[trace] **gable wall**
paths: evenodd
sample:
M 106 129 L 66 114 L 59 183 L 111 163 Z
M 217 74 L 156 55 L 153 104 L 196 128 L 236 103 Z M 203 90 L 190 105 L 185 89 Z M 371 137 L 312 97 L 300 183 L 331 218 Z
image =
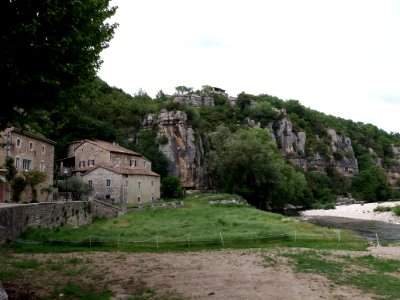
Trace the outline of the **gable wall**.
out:
M 88 184 L 90 179 L 92 182 L 92 186 L 93 190 L 91 196 L 95 199 L 99 198 L 102 199 L 106 197 L 108 194 L 110 198 L 114 199 L 116 203 L 120 203 L 121 199 L 121 175 L 103 168 L 98 168 L 82 176 L 82 179 Z M 111 186 L 109 187 L 106 186 L 107 179 L 111 179 Z

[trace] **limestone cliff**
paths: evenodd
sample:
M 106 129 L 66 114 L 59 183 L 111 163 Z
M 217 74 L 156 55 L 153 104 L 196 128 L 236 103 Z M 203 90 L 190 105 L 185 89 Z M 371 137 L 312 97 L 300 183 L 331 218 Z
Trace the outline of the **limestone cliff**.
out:
M 271 133 L 276 141 L 278 147 L 283 155 L 288 156 L 291 158 L 292 163 L 298 166 L 304 170 L 307 170 L 307 163 L 305 157 L 305 151 L 306 133 L 302 132 L 294 133 L 292 123 L 288 118 L 284 117 L 284 118 L 274 123 L 274 126 L 272 122 L 268 125 L 268 128 Z
M 330 140 L 330 144 L 329 146 L 331 155 L 324 157 L 318 152 L 311 157 L 306 157 L 306 140 L 307 136 L 305 132 L 294 132 L 292 123 L 286 116 L 280 120 L 269 124 L 268 129 L 272 134 L 277 143 L 277 145 L 283 155 L 290 157 L 292 163 L 298 166 L 304 170 L 315 170 L 321 172 L 326 172 L 327 167 L 332 167 L 337 171 L 346 176 L 351 176 L 358 172 L 358 164 L 352 147 L 350 138 L 342 134 L 337 134 L 334 129 L 328 129 L 327 134 Z
M 176 102 L 184 104 L 192 104 L 192 105 L 197 107 L 204 106 L 214 106 L 214 99 L 208 96 L 202 96 L 194 94 L 190 95 L 185 95 L 177 94 L 173 96 L 173 101 Z
M 339 134 L 333 129 L 328 129 L 327 132 L 328 135 L 331 139 L 331 147 L 333 155 L 330 160 L 330 164 L 335 168 L 335 170 L 341 173 L 346 176 L 351 176 L 358 172 L 358 164 L 357 160 L 354 155 L 354 153 L 351 142 L 351 139 L 343 134 Z
M 204 157 L 204 153 L 202 140 L 187 123 L 187 117 L 186 113 L 179 111 L 170 111 L 162 110 L 159 115 L 150 114 L 144 119 L 143 124 L 144 128 L 156 127 L 158 138 L 161 142 L 158 149 L 165 155 L 168 161 L 169 174 L 180 178 L 183 187 L 187 189 L 201 189 L 206 187 L 206 183 L 205 172 L 202 164 Z

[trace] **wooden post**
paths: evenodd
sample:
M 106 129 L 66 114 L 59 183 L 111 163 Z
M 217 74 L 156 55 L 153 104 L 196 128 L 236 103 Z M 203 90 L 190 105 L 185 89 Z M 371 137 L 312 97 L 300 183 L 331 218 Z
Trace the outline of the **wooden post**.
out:
M 220 235 L 222 246 L 224 246 L 224 240 L 223 239 L 222 232 L 220 232 Z

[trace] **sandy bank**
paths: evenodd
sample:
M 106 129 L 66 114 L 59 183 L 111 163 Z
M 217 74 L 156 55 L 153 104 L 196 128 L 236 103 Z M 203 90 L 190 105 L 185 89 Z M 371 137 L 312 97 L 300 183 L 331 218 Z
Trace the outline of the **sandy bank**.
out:
M 374 212 L 374 209 L 378 206 L 388 206 L 392 207 L 396 205 L 400 205 L 400 200 L 395 202 L 366 203 L 364 204 L 355 204 L 338 206 L 334 209 L 328 210 L 324 210 L 320 209 L 304 211 L 300 214 L 305 218 L 315 216 L 329 216 L 351 218 L 358 219 L 371 220 L 382 221 L 384 222 L 400 224 L 400 217 L 395 216 L 393 212 Z

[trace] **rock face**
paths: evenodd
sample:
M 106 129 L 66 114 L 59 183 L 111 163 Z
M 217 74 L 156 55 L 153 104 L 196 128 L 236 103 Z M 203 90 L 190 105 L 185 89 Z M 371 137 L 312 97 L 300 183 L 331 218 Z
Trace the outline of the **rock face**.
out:
M 160 142 L 159 149 L 166 157 L 168 161 L 169 174 L 180 178 L 183 187 L 187 189 L 202 189 L 207 188 L 207 181 L 206 172 L 203 166 L 204 158 L 205 157 L 202 140 L 188 123 L 186 113 L 181 111 L 170 111 L 162 110 L 159 115 L 150 114 L 143 120 L 143 128 L 155 128 L 157 131 L 157 136 Z M 342 134 L 338 134 L 335 130 L 331 129 L 327 130 L 327 135 L 331 141 L 330 145 L 331 153 L 328 157 L 323 157 L 321 154 L 317 153 L 311 157 L 306 157 L 306 140 L 307 136 L 305 132 L 294 132 L 292 123 L 286 116 L 279 121 L 269 124 L 267 128 L 271 133 L 271 137 L 276 141 L 278 148 L 284 156 L 289 157 L 293 164 L 301 168 L 305 171 L 310 170 L 326 173 L 328 167 L 332 167 L 345 176 L 352 176 L 358 172 L 358 164 L 349 138 Z M 260 128 L 260 124 L 250 119 L 247 119 L 247 126 L 251 128 Z M 400 147 L 398 156 L 400 161 Z
M 341 134 L 337 134 L 335 130 L 331 129 L 327 129 L 327 134 L 331 141 L 330 147 L 333 154 L 327 158 L 322 157 L 318 152 L 312 157 L 306 157 L 305 153 L 306 139 L 307 137 L 305 132 L 294 133 L 292 123 L 288 118 L 285 117 L 276 124 L 269 123 L 268 128 L 276 142 L 278 147 L 283 155 L 290 157 L 292 163 L 306 171 L 309 169 L 313 169 L 319 172 L 326 172 L 327 167 L 332 167 L 343 175 L 346 176 L 351 176 L 358 172 L 358 166 L 351 143 L 351 139 Z
M 168 161 L 169 174 L 180 178 L 182 186 L 187 189 L 204 189 L 207 185 L 205 175 L 205 171 L 202 165 L 204 158 L 204 152 L 201 138 L 195 133 L 191 126 L 187 125 L 187 117 L 186 113 L 179 111 L 174 112 L 170 111 L 162 110 L 158 116 L 150 114 L 145 119 L 143 123 L 145 128 L 156 127 L 159 140 L 161 141 L 159 149 L 166 157 Z
M 173 101 L 176 102 L 184 104 L 192 104 L 192 105 L 197 107 L 204 106 L 214 106 L 214 102 L 213 98 L 206 96 L 201 96 L 193 94 L 194 95 L 180 95 L 178 94 L 173 96 Z
M 350 138 L 342 134 L 337 134 L 334 129 L 328 129 L 327 132 L 328 135 L 331 139 L 331 148 L 333 153 L 333 157 L 331 159 L 330 163 L 335 169 L 337 171 L 346 176 L 351 176 L 358 172 L 358 163 L 355 157 Z
M 271 133 L 276 141 L 278 147 L 284 156 L 290 156 L 292 163 L 298 166 L 304 170 L 307 170 L 307 163 L 305 157 L 305 152 L 306 132 L 299 132 L 297 133 L 293 132 L 293 127 L 291 121 L 284 117 L 279 123 L 276 129 L 274 131 L 272 123 L 269 124 L 268 128 Z

